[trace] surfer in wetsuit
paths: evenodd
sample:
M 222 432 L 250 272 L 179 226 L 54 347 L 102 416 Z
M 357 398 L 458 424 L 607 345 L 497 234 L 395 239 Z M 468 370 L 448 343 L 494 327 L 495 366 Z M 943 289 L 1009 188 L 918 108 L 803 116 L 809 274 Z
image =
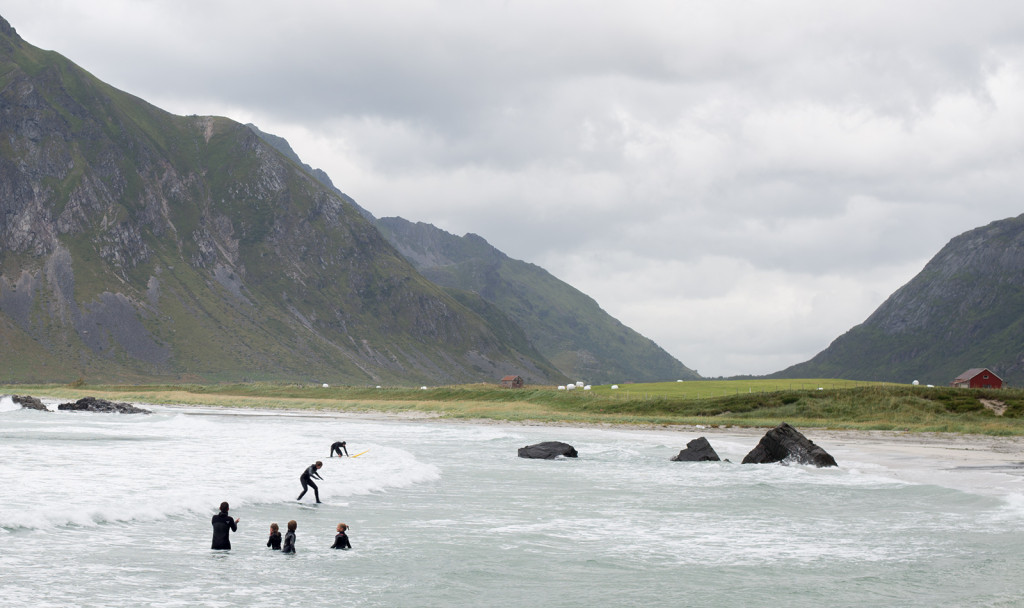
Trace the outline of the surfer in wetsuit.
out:
M 212 550 L 230 550 L 231 546 L 229 537 L 230 531 L 237 531 L 237 525 L 239 518 L 232 519 L 228 514 L 229 506 L 228 502 L 222 502 L 220 506 L 220 512 L 212 518 L 213 533 Z
M 294 520 L 290 520 L 287 525 L 287 532 L 284 538 L 284 543 L 282 549 L 282 553 L 295 553 L 295 539 L 296 541 L 295 531 L 297 528 L 297 522 Z
M 333 457 L 336 452 L 340 458 L 342 455 L 342 450 L 344 450 L 344 456 L 349 456 L 346 445 L 346 441 L 342 441 L 338 442 L 334 442 L 331 446 L 330 457 Z
M 346 532 L 349 527 L 346 523 L 339 523 L 337 527 L 337 532 L 334 543 L 331 548 L 334 549 L 351 549 L 351 545 L 346 533 Z
M 318 486 L 311 480 L 315 477 L 317 479 L 324 480 L 317 472 L 322 466 L 322 462 L 317 460 L 314 464 L 309 466 L 300 477 L 300 481 L 302 485 L 303 489 L 297 499 L 297 500 L 301 500 L 308 490 L 308 486 L 314 489 L 317 504 L 323 502 L 319 499 Z
M 281 542 L 282 536 L 279 531 L 279 527 L 277 523 L 272 523 L 270 526 L 270 532 L 266 546 L 271 548 L 273 550 L 281 550 Z

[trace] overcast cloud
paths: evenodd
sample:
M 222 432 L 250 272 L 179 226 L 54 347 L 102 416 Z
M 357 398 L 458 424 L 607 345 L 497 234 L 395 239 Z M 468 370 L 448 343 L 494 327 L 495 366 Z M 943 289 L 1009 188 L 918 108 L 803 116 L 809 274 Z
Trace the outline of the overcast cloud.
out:
M 477 233 L 511 256 L 537 264 L 596 299 L 603 308 L 706 376 L 769 373 L 810 358 L 868 315 L 954 236 L 975 227 L 1024 212 L 1024 4 L 1018 1 L 780 2 L 405 1 L 373 3 L 338 0 L 4 0 L 1 13 L 29 43 L 63 54 L 105 81 L 177 114 L 221 114 L 286 138 L 304 161 L 327 172 L 337 186 L 378 217 L 394 215 L 434 224 L 455 234 Z

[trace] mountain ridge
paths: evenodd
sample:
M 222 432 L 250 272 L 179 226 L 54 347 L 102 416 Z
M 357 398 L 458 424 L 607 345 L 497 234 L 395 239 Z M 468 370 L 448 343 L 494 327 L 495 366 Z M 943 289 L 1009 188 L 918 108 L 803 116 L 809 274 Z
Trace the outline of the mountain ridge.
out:
M 1024 384 L 1024 280 L 1024 215 L 993 222 L 963 233 L 952 239 L 906 284 L 897 290 L 864 321 L 837 338 L 824 350 L 808 361 L 787 368 L 768 377 L 825 377 L 902 382 L 916 381 L 945 386 L 966 369 L 987 367 L 1008 382 L 1018 386 Z
M 469 232 L 461 238 L 426 223 L 409 221 L 402 218 L 379 218 L 377 224 L 387 238 L 427 279 L 445 287 L 473 291 L 502 310 L 520 326 L 540 352 L 571 378 L 584 378 L 596 383 L 661 381 L 676 379 L 694 380 L 700 377 L 652 341 L 626 326 L 603 310 L 592 298 L 553 276 L 540 266 L 509 257 L 478 235 Z
M 386 240 L 426 278 L 462 299 L 474 294 L 500 311 L 525 333 L 531 345 L 567 377 L 596 383 L 660 381 L 678 379 L 692 380 L 701 378 L 651 340 L 626 326 L 603 310 L 593 299 L 534 264 L 511 258 L 474 233 L 457 236 L 424 222 L 414 222 L 398 217 L 377 218 L 338 189 L 327 174 L 304 163 L 284 138 L 266 133 L 250 123 L 254 132 L 344 197 L 379 229 Z
M 33 48 L 0 16 L 0 240 L 0 346 L 0 381 L 135 380 L 204 381 L 268 379 L 351 383 L 491 381 L 507 373 L 517 373 L 535 382 L 557 381 L 563 376 L 537 352 L 511 346 L 524 340 L 503 326 L 497 334 L 480 315 L 419 275 L 358 210 L 239 123 L 220 117 L 176 116 L 102 82 L 57 53 Z

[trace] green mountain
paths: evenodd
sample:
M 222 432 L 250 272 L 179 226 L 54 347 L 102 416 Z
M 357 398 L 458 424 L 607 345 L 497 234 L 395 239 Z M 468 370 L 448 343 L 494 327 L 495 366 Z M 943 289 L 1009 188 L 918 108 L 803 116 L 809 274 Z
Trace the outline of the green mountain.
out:
M 326 173 L 304 164 L 285 139 L 264 132 L 250 124 L 250 128 L 262 138 L 348 201 L 377 226 L 383 235 L 420 273 L 490 321 L 495 327 L 510 322 L 524 332 L 530 345 L 556 366 L 562 374 L 572 379 L 582 379 L 593 383 L 662 381 L 672 379 L 700 379 L 699 375 L 686 367 L 652 341 L 626 326 L 601 309 L 595 301 L 538 266 L 510 258 L 477 235 L 456 236 L 426 223 L 415 223 L 396 217 L 378 219 L 336 188 Z M 490 305 L 491 310 L 480 308 L 484 304 Z M 470 299 L 483 300 L 474 304 Z
M 377 219 L 377 224 L 387 240 L 427 278 L 443 287 L 475 293 L 505 313 L 521 328 L 532 344 L 566 376 L 601 383 L 632 381 L 642 382 L 678 379 L 699 379 L 699 375 L 686 367 L 656 344 L 620 322 L 606 312 L 591 298 L 550 274 L 541 267 L 508 257 L 481 237 L 472 233 L 459 237 L 426 223 L 413 223 L 398 217 Z
M 828 348 L 809 360 L 772 375 L 781 378 L 816 377 L 909 382 L 913 380 L 936 385 L 947 385 L 962 372 L 972 368 L 987 367 L 1005 380 L 1017 386 L 1024 384 L 1024 214 L 969 231 L 951 240 L 913 279 L 890 296 L 867 320 L 836 339 Z
M 493 307 L 468 293 L 456 298 L 421 276 L 355 207 L 242 125 L 222 117 L 174 116 L 100 81 L 58 54 L 31 47 L 0 17 L 0 381 L 224 381 L 273 379 L 357 384 L 492 381 L 516 373 L 534 383 L 565 380 L 513 324 L 497 319 Z

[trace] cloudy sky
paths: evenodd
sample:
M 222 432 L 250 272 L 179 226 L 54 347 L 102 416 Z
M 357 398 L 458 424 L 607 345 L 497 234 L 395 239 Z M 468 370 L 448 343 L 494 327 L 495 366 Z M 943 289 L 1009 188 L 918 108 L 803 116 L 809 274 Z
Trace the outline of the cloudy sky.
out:
M 247 122 L 288 139 L 298 154 L 374 214 L 428 222 L 456 234 L 477 233 L 511 256 L 537 264 L 596 299 L 603 308 L 705 376 L 770 373 L 811 357 L 866 317 L 956 234 L 1024 211 L 1024 2 L 1012 1 L 744 1 L 406 0 L 375 2 L 340 0 L 2 0 L 0 12 L 29 43 L 65 55 L 103 80 L 177 114 L 216 114 Z

